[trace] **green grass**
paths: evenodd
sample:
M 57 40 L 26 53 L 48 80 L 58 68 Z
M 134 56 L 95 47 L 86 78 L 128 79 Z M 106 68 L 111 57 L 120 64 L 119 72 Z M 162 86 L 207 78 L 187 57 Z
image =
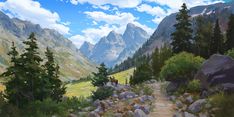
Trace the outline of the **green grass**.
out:
M 91 81 L 83 81 L 81 82 L 68 84 L 66 85 L 67 89 L 67 93 L 65 95 L 69 97 L 75 96 L 78 97 L 82 96 L 87 97 L 91 95 L 92 91 L 96 90 L 96 88 L 92 86 Z M 120 85 L 121 84 L 125 84 L 125 80 L 131 78 L 129 77 L 133 74 L 134 68 L 131 68 L 131 69 L 124 71 L 111 75 L 112 76 L 113 76 L 118 80 L 119 80 Z
M 83 81 L 83 82 L 68 84 L 66 85 L 67 89 L 66 91 L 67 91 L 65 95 L 66 96 L 71 97 L 75 96 L 78 97 L 82 96 L 87 97 L 91 95 L 91 92 L 95 90 L 96 88 L 92 86 L 91 81 Z
M 114 78 L 118 80 L 120 84 L 125 84 L 125 80 L 128 79 L 128 82 L 130 77 L 133 73 L 134 69 L 135 68 L 130 68 L 130 69 L 117 73 L 116 73 L 110 76 L 116 77 Z

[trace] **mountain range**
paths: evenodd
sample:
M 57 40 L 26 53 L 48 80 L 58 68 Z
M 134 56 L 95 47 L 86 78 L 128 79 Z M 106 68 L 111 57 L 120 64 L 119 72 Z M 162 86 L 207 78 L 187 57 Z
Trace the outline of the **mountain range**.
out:
M 95 70 L 96 65 L 91 62 L 85 58 L 72 42 L 56 31 L 51 29 L 41 28 L 41 26 L 37 24 L 34 24 L 28 21 L 24 21 L 16 18 L 10 18 L 5 14 L 2 12 L 0 12 L 0 73 L 4 72 L 6 67 L 10 64 L 9 60 L 9 56 L 7 54 L 9 51 L 11 46 L 11 42 L 15 42 L 17 47 L 17 51 L 23 52 L 23 50 L 24 46 L 22 42 L 26 39 L 27 39 L 31 32 L 35 32 L 38 42 L 37 42 L 40 49 L 39 52 L 43 55 L 46 47 L 47 47 L 51 48 L 55 55 L 56 62 L 60 64 L 61 79 L 64 81 L 68 81 L 78 79 L 82 77 L 86 76 Z
M 123 34 L 119 34 L 114 31 L 112 31 L 106 36 L 101 38 L 99 42 L 94 45 L 90 44 L 91 43 L 86 42 L 81 46 L 80 51 L 88 58 L 92 61 L 98 64 L 103 63 L 105 63 L 108 67 L 112 67 L 115 65 L 120 63 L 129 57 L 133 57 L 132 56 L 135 52 L 137 50 L 141 47 L 144 42 L 146 42 L 149 37 L 149 36 L 146 31 L 139 27 L 138 27 L 131 23 L 130 23 L 128 24 L 127 24 L 125 32 Z
M 230 2 L 228 3 L 219 3 L 210 5 L 198 6 L 191 8 L 189 13 L 191 17 L 192 25 L 193 30 L 195 28 L 196 20 L 195 20 L 197 16 L 201 15 L 210 21 L 214 23 L 216 19 L 219 19 L 221 29 L 224 34 L 227 28 L 228 19 L 231 13 L 234 13 L 234 2 Z M 156 47 L 160 47 L 163 43 L 168 42 L 170 41 L 171 37 L 170 38 L 171 33 L 175 31 L 174 25 L 176 24 L 176 17 L 177 13 L 174 13 L 164 18 L 158 26 L 158 27 L 150 38 L 147 42 L 143 44 L 142 48 L 136 52 L 136 55 L 145 55 L 150 54 L 154 51 Z

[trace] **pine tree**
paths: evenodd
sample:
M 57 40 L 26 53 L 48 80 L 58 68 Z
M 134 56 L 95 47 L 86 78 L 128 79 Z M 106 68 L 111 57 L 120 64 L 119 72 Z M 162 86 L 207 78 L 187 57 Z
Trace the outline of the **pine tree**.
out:
M 54 56 L 52 51 L 48 48 L 47 47 L 45 54 L 47 58 L 47 60 L 44 66 L 45 71 L 45 75 L 43 79 L 43 82 L 45 87 L 43 87 L 44 90 L 42 95 L 45 95 L 44 99 L 49 97 L 56 101 L 60 101 L 63 96 L 64 95 L 66 91 L 64 90 L 66 89 L 62 83 L 62 82 L 59 78 L 59 66 L 55 64 Z
M 226 50 L 225 48 L 226 51 L 230 49 L 234 48 L 234 14 L 231 14 L 229 18 L 228 27 L 226 35 L 227 39 L 226 44 L 225 43 L 226 46 Z
M 176 17 L 177 22 L 178 23 L 173 26 L 176 28 L 175 32 L 171 34 L 172 39 L 172 43 L 171 44 L 173 48 L 172 48 L 174 53 L 178 53 L 184 51 L 191 52 L 192 42 L 192 32 L 190 20 L 189 21 L 190 16 L 188 15 L 189 11 L 187 8 L 186 4 L 185 3 L 182 5 L 182 9 L 179 12 Z
M 160 70 L 160 53 L 158 48 L 156 48 L 152 56 L 152 68 L 154 76 L 157 77 Z
M 100 67 L 96 67 L 98 68 L 98 73 L 93 73 L 94 77 L 92 78 L 91 79 L 93 85 L 96 86 L 100 87 L 105 85 L 109 80 L 108 79 L 108 75 L 107 68 L 106 68 L 104 63 L 100 64 Z
M 16 49 L 14 42 L 12 42 L 12 45 L 11 50 L 8 54 L 11 58 L 11 66 L 8 67 L 6 72 L 4 72 L 1 76 L 9 78 L 8 82 L 4 85 L 6 86 L 5 94 L 6 92 L 5 96 L 8 100 L 10 104 L 11 103 L 17 106 L 19 106 L 23 103 L 22 102 L 21 100 L 23 96 L 22 93 L 22 86 L 24 81 L 22 80 L 21 71 L 21 67 L 19 61 L 18 55 L 18 51 Z
M 210 44 L 210 54 L 221 53 L 222 55 L 223 51 L 223 47 L 222 47 L 224 43 L 223 38 L 223 36 L 219 25 L 219 21 L 217 18 L 215 25 L 212 36 Z
M 25 82 L 23 89 L 24 97 L 25 104 L 27 104 L 29 102 L 37 100 L 43 100 L 43 96 L 41 94 L 43 93 L 41 89 L 43 86 L 42 82 L 41 84 L 42 78 L 42 74 L 45 74 L 42 72 L 44 72 L 40 65 L 40 64 L 42 61 L 41 57 L 39 56 L 38 47 L 37 43 L 36 42 L 35 34 L 33 33 L 31 33 L 29 37 L 26 41 L 22 42 L 28 47 L 25 48 L 25 52 L 21 55 L 20 62 L 21 64 L 22 62 L 22 70 L 24 71 L 22 74 L 25 80 L 24 82 Z
M 148 63 L 146 62 L 143 63 L 137 67 L 134 71 L 133 75 L 130 77 L 130 82 L 129 80 L 130 85 L 134 85 L 142 83 L 145 81 L 152 79 L 152 70 Z
M 196 19 L 196 24 L 194 42 L 195 40 L 193 51 L 196 55 L 204 57 L 204 58 L 208 58 L 210 55 L 210 44 L 212 33 L 212 23 L 208 21 L 202 16 L 198 16 Z

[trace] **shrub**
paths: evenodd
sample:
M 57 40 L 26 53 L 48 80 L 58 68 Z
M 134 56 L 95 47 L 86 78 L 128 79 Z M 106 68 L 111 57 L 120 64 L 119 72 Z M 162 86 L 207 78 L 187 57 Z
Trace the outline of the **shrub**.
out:
M 187 86 L 187 91 L 191 93 L 193 93 L 200 92 L 201 88 L 200 90 L 200 81 L 198 80 L 193 79 L 195 80 L 190 81 L 188 85 Z
M 215 107 L 220 108 L 214 112 L 215 116 L 216 117 L 234 117 L 234 99 L 233 101 L 234 97 L 234 94 L 230 95 L 225 94 L 221 93 L 217 94 L 213 96 L 210 98 L 211 102 L 211 104 Z
M 229 50 L 224 54 L 231 57 L 234 59 L 234 48 Z
M 134 92 L 139 95 L 142 93 L 144 95 L 152 95 L 154 90 L 148 86 L 143 84 L 138 84 L 140 85 L 135 85 L 132 90 Z
M 77 97 L 68 98 L 64 100 L 63 101 L 62 103 L 67 106 L 68 109 L 77 110 L 79 110 L 83 108 L 87 107 L 91 105 L 91 101 L 89 101 L 85 98 L 81 96 L 82 97 L 77 98 Z
M 58 103 L 50 99 L 46 99 L 42 101 L 38 101 L 32 102 L 27 105 L 23 108 L 21 109 L 24 110 L 22 113 L 24 117 L 50 117 L 54 115 L 60 117 L 66 117 L 68 115 L 68 111 L 66 107 L 66 105 L 64 105 L 64 104 L 60 102 Z
M 97 100 L 97 99 L 101 100 L 105 99 L 109 97 L 113 94 L 114 89 L 112 87 L 104 86 L 103 87 L 99 87 L 96 91 L 92 92 L 92 96 L 93 100 Z
M 168 81 L 180 81 L 178 82 L 184 81 L 188 81 L 192 79 L 193 79 L 194 75 L 200 67 L 204 60 L 204 59 L 198 56 L 196 57 L 192 54 L 184 52 L 182 52 L 172 57 L 168 60 L 167 60 L 160 73 L 160 77 Z

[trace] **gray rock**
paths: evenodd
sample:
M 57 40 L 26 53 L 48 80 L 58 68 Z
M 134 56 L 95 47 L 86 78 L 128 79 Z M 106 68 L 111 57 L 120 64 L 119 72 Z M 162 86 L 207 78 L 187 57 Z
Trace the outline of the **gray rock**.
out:
M 101 116 L 97 113 L 93 111 L 89 113 L 88 116 L 89 117 L 99 117 Z
M 191 95 L 187 97 L 186 100 L 187 102 L 191 104 L 192 102 L 193 104 L 193 100 L 194 101 L 192 96 Z
M 146 105 L 145 106 L 141 106 L 140 109 L 142 110 L 147 114 L 151 113 L 150 112 L 150 107 Z
M 168 98 L 172 101 L 176 101 L 176 96 L 173 95 Z
M 101 106 L 100 105 L 100 100 L 95 100 L 93 104 L 95 107 Z
M 149 117 L 144 113 L 145 112 L 140 109 L 136 109 L 134 112 L 134 117 Z
M 166 90 L 166 91 L 168 94 L 172 94 L 174 92 L 179 88 L 179 84 L 174 82 L 170 82 L 167 87 Z
M 183 107 L 183 103 L 181 101 L 177 100 L 176 102 L 176 106 L 179 108 L 182 108 Z
M 122 117 L 124 116 L 120 113 L 116 113 L 115 112 L 114 117 Z
M 119 98 L 122 99 L 128 99 L 136 97 L 136 94 L 135 93 L 130 91 L 125 91 L 127 92 L 123 92 L 119 94 Z
M 206 103 L 207 102 L 206 99 L 200 99 L 191 104 L 188 108 L 188 110 L 194 113 L 197 113 L 201 111 L 203 107 Z
M 127 112 L 127 117 L 134 117 L 134 112 L 130 111 Z
M 186 112 L 184 112 L 184 117 L 198 117 L 196 115 Z
M 183 117 L 183 113 L 179 112 L 177 112 L 172 116 L 175 117 Z
M 212 89 L 211 86 L 222 86 L 222 89 L 226 91 L 234 91 L 234 78 L 233 80 L 234 74 L 234 60 L 230 57 L 216 54 L 216 55 L 211 56 L 202 66 L 201 68 L 195 76 L 195 79 L 199 79 L 201 81 L 201 85 L 202 89 L 204 89 L 208 90 Z
M 138 104 L 134 104 L 133 106 L 135 110 L 138 109 L 142 108 L 140 107 L 142 106 Z

